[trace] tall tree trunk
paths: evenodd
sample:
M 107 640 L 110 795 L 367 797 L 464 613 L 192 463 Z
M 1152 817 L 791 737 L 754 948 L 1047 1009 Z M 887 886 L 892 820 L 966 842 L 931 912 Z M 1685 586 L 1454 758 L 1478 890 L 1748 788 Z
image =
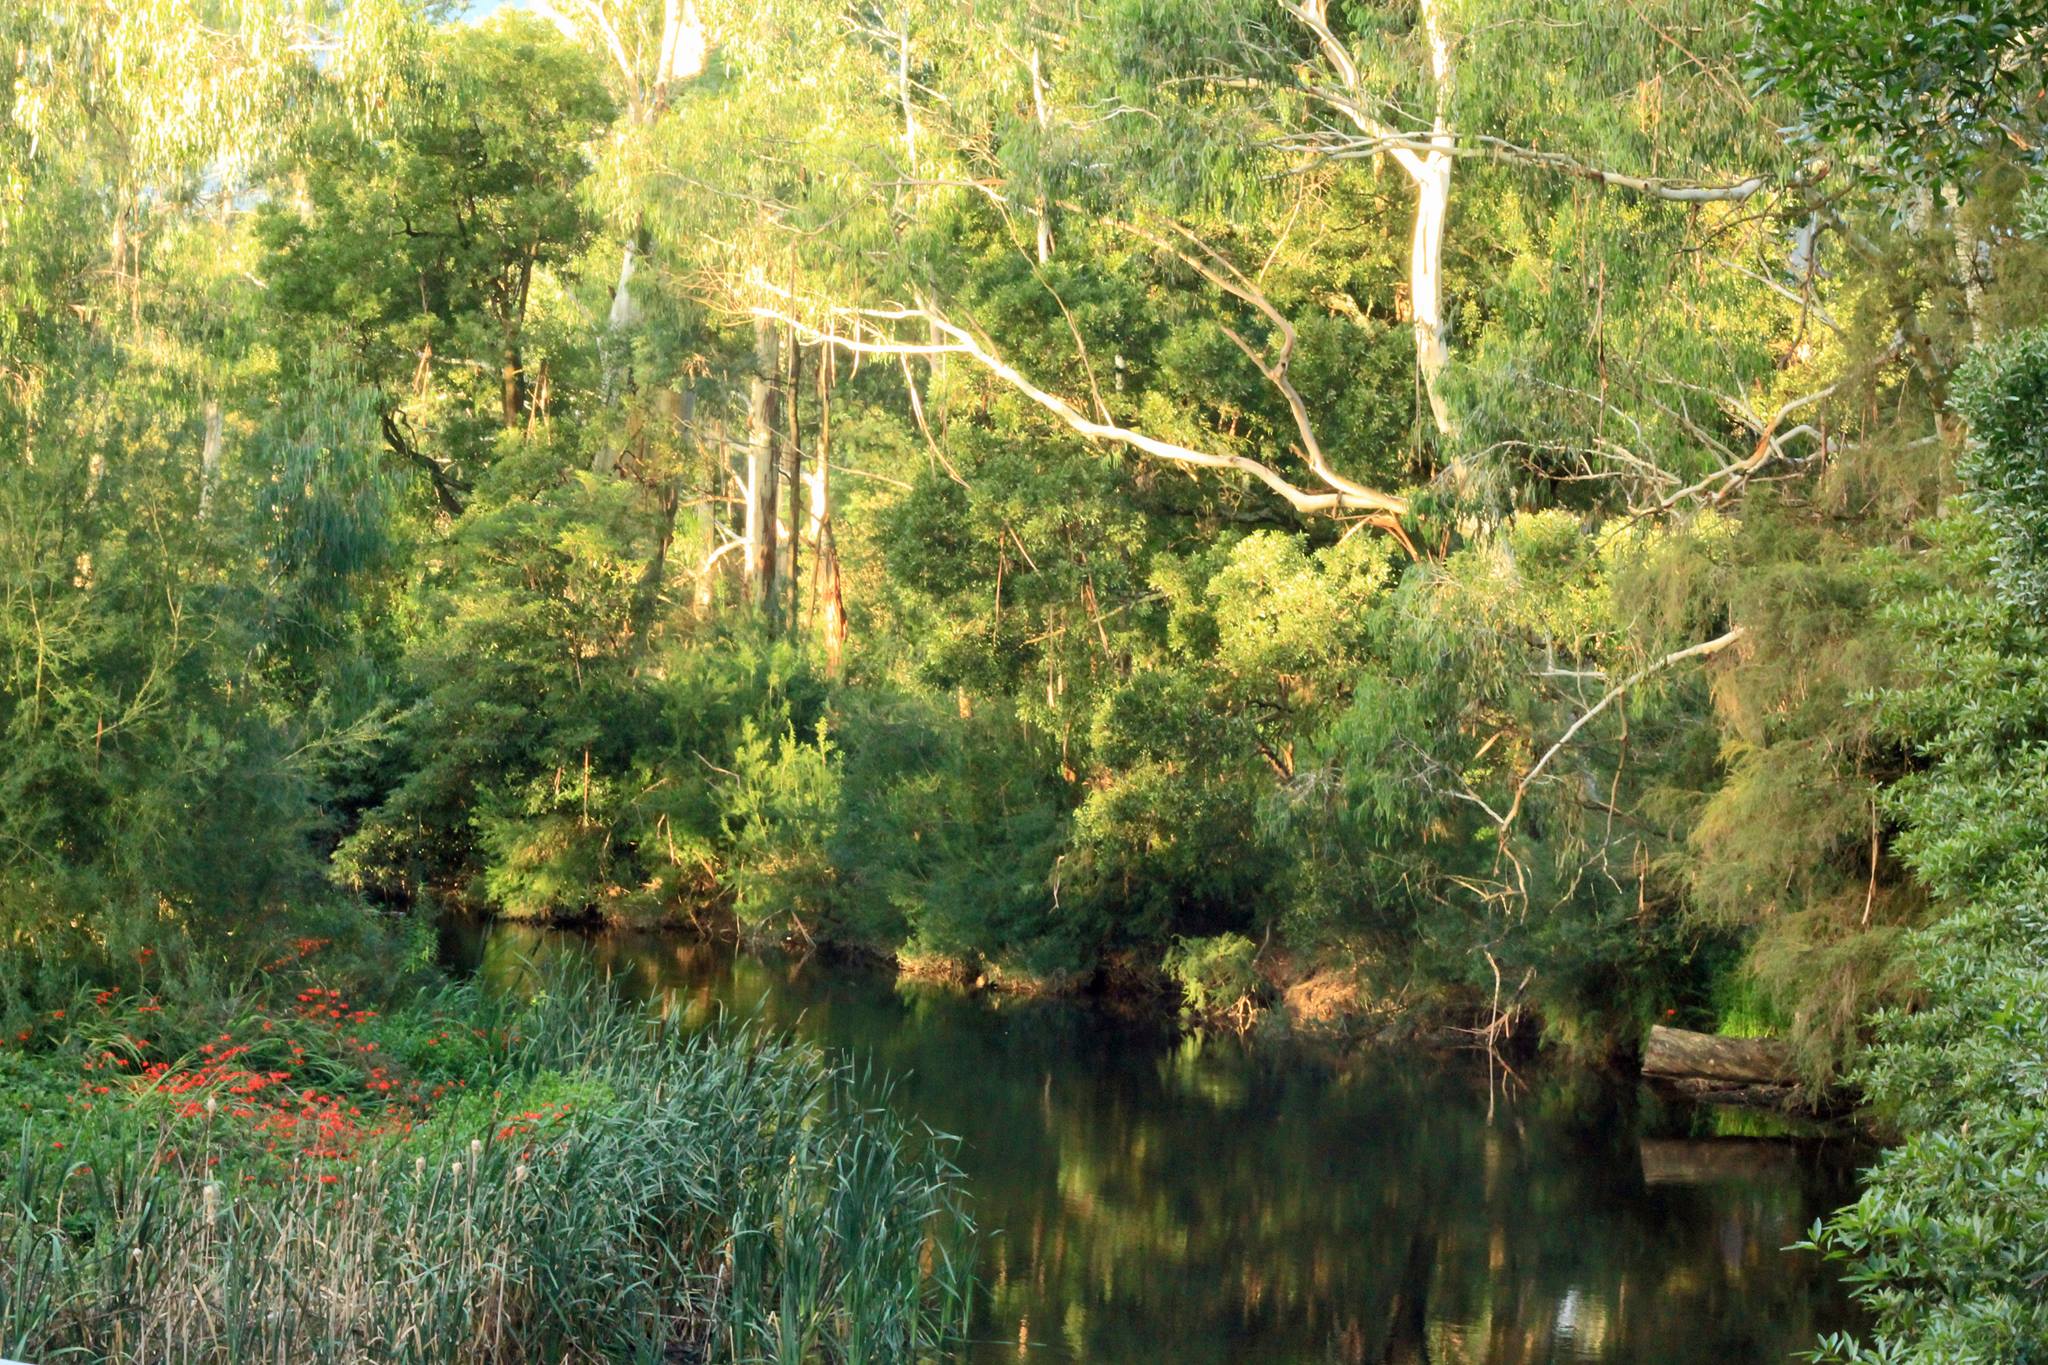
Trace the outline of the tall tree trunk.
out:
M 634 613 L 634 631 L 643 644 L 651 639 L 653 626 L 658 616 L 668 560 L 674 540 L 680 502 L 680 481 L 672 464 L 659 486 L 660 527 L 655 548 L 637 590 Z M 672 432 L 687 443 L 692 426 L 696 394 L 693 381 L 680 392 L 672 388 L 665 389 L 656 397 L 657 409 L 666 418 Z
M 1455 141 L 1449 124 L 1454 77 L 1449 38 L 1442 27 L 1441 0 L 1421 0 L 1420 11 L 1429 45 L 1434 98 L 1431 150 L 1417 156 L 1410 169 L 1417 188 L 1417 207 L 1411 251 L 1411 289 L 1418 370 L 1438 434 L 1450 435 L 1454 427 L 1441 392 L 1441 378 L 1448 361 L 1448 343 L 1442 308 L 1442 269 L 1444 233 L 1448 210 Z
M 501 415 L 504 428 L 514 430 L 520 426 L 528 407 L 527 390 L 522 353 L 523 329 L 539 247 L 538 239 L 529 243 L 503 324 L 503 347 L 501 381 Z
M 787 513 L 788 553 L 780 569 L 788 584 L 788 620 L 794 630 L 800 620 L 800 598 L 799 553 L 805 519 L 805 490 L 802 472 L 799 389 L 802 370 L 802 352 L 792 335 L 788 344 L 789 357 L 784 401 L 787 405 L 787 453 L 783 475 L 788 491 Z
M 1437 432 L 1447 436 L 1453 429 L 1440 382 L 1448 361 L 1448 346 L 1442 311 L 1442 260 L 1444 227 L 1448 209 L 1452 159 L 1447 155 L 1432 153 L 1421 158 L 1421 167 L 1416 176 L 1417 204 L 1411 248 L 1410 289 L 1417 369 Z
M 820 521 L 817 540 L 814 598 L 819 604 L 820 633 L 823 642 L 826 676 L 837 680 L 841 673 L 844 647 L 849 633 L 843 595 L 840 565 L 832 522 L 829 513 Z
M 775 606 L 774 587 L 776 576 L 776 503 L 779 435 L 778 386 L 779 335 L 775 323 L 766 319 L 755 319 L 755 370 L 750 382 L 745 531 L 745 578 L 747 601 L 772 613 Z
M 522 356 L 515 335 L 507 338 L 503 350 L 501 370 L 501 421 L 506 430 L 515 430 L 520 426 L 526 403 Z
M 605 334 L 600 343 L 601 360 L 600 399 L 604 407 L 611 407 L 619 400 L 625 380 L 628 349 L 628 333 L 638 314 L 630 289 L 635 268 L 636 252 L 635 239 L 629 237 L 622 250 L 621 268 L 610 307 Z M 597 473 L 609 473 L 616 463 L 618 452 L 601 441 L 592 466 Z
M 696 605 L 700 612 L 709 612 L 715 601 L 717 575 L 726 572 L 717 565 L 721 543 L 719 509 L 723 508 L 728 525 L 731 520 L 731 451 L 724 419 L 720 417 L 712 420 L 710 440 L 711 479 L 710 496 L 698 501 L 694 510 L 697 526 L 698 545 Z
M 830 512 L 830 463 L 831 387 L 836 367 L 833 354 L 828 350 L 821 356 L 818 374 L 819 421 L 814 472 L 811 477 L 810 529 L 814 550 L 814 583 L 812 600 L 819 619 L 828 678 L 839 677 L 847 626 L 841 587 L 840 569 Z

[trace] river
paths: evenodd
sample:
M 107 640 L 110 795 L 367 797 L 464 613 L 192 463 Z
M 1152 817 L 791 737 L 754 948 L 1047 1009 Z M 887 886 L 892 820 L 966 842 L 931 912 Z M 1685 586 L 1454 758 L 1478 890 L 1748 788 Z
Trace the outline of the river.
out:
M 1543 1066 L 1511 1077 L 1476 1056 L 1405 1050 L 1337 1060 L 1311 1049 L 1185 1035 L 1166 1021 L 1079 1003 L 977 997 L 856 967 L 743 955 L 696 939 L 452 925 L 443 944 L 452 964 L 515 989 L 540 962 L 585 964 L 630 992 L 704 1019 L 729 1010 L 869 1059 L 895 1078 L 894 1106 L 958 1139 L 977 1221 L 987 1230 L 971 1360 L 1128 1365 L 1307 1365 L 1311 1363 L 1732 1365 L 1783 1360 L 1856 1319 L 1840 1288 L 1812 1254 L 1783 1252 L 1818 1215 L 1853 1197 L 1856 1151 L 1839 1142 L 1759 1137 L 1754 1117 L 1665 1101 L 1638 1085 L 1589 1071 Z

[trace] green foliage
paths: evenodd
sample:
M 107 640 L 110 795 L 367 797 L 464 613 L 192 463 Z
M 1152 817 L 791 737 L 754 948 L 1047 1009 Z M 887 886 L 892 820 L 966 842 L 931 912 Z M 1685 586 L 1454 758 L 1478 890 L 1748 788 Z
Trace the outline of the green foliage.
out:
M 2032 1360 L 2048 1347 L 2048 1309 L 2038 1289 L 2048 1249 L 2039 1215 L 2048 1123 L 2042 1059 L 2048 1056 L 2047 868 L 2039 832 L 2048 820 L 2048 636 L 2032 608 L 1983 590 L 2004 538 L 1975 518 L 1959 518 L 1945 529 L 1944 584 L 1898 608 L 1917 681 L 1886 701 L 1886 716 L 1929 765 L 1892 787 L 1888 803 L 1905 826 L 1898 849 L 1942 906 L 1941 918 L 1913 936 L 1908 950 L 1925 996 L 1919 1008 L 1883 1013 L 1858 1076 L 1865 1092 L 1905 1137 L 1872 1170 L 1864 1197 L 1815 1232 L 1820 1247 L 1849 1266 L 1848 1278 L 1876 1314 L 1875 1344 L 1828 1341 L 1822 1360 L 1945 1361 Z
M 743 720 L 733 759 L 733 776 L 720 801 L 725 853 L 724 880 L 733 892 L 734 909 L 744 931 L 755 933 L 788 922 L 801 931 L 803 916 L 824 909 L 831 901 L 834 870 L 827 848 L 842 798 L 840 764 L 822 720 L 811 738 L 800 738 L 793 727 L 776 734 L 762 734 L 750 718 Z
M 1887 173 L 1909 182 L 1955 175 L 1987 147 L 2039 155 L 2041 118 L 2036 72 L 2047 53 L 2042 42 L 2048 11 L 2036 0 L 1943 0 L 1879 6 L 1848 0 L 1766 0 L 1757 7 L 1756 75 L 1796 99 L 1806 113 L 1805 136 L 1823 146 L 1873 149 Z
M 24 1122 L 9 1160 L 10 1192 L 1 1222 L 0 1341 L 13 1355 L 124 1358 L 141 1341 L 199 1361 L 282 1355 L 304 1360 L 473 1360 L 482 1329 L 495 1351 L 550 1358 L 594 1351 L 609 1357 L 887 1361 L 923 1360 L 955 1339 L 966 1317 L 965 1224 L 944 1150 L 854 1097 L 866 1079 L 797 1044 L 732 1028 L 692 1032 L 584 986 L 554 984 L 527 1002 L 441 988 L 385 1013 L 326 1003 L 340 996 L 314 987 L 290 1007 L 263 998 L 157 1001 L 86 998 L 0 1057 L 1 1102 L 57 1112 L 60 1073 L 73 1111 L 66 1123 Z
M 539 19 L 508 11 L 483 24 L 437 30 L 424 55 L 438 74 L 412 91 L 400 119 L 372 131 L 339 119 L 314 125 L 294 141 L 284 168 L 297 192 L 273 197 L 257 209 L 255 230 L 264 247 L 263 274 L 289 353 L 344 342 L 383 396 L 383 438 L 409 469 L 425 471 L 444 509 L 454 511 L 480 465 L 491 459 L 491 429 L 517 426 L 542 407 L 552 372 L 576 365 L 546 324 L 558 304 L 559 273 L 579 261 L 592 236 L 592 220 L 578 194 L 590 167 L 586 145 L 609 120 L 613 109 L 592 62 Z
M 2031 1331 L 2016 1186 L 1957 1173 L 2030 1169 L 2031 1080 L 2003 1049 L 2038 1023 L 1999 996 L 2033 986 L 2041 652 L 2025 613 L 2048 600 L 2044 374 L 2027 164 L 2040 15 L 1567 3 L 585 6 L 616 22 L 502 14 L 478 26 L 383 2 L 321 10 L 342 44 L 313 62 L 300 5 L 142 4 L 130 21 L 33 4 L 0 14 L 16 106 L 0 130 L 0 902 L 21 955 L 0 1007 L 32 1034 L 81 978 L 224 1001 L 306 927 L 412 964 L 334 884 L 391 910 L 465 899 L 507 915 L 636 923 L 683 921 L 893 954 L 1001 983 L 1070 984 L 1164 967 L 1199 1013 L 1233 1012 L 1258 994 L 1257 949 L 1503 1029 L 1531 1012 L 1555 1043 L 1625 1053 L 1653 1018 L 1788 1036 L 1816 1086 L 1867 1040 L 1866 1085 L 1913 1135 L 1832 1244 L 1864 1258 L 1886 1338 L 1963 1357 Z M 775 1237 L 900 1207 L 818 1183 L 860 1144 L 807 1105 L 838 1083 L 742 1056 L 719 1074 L 800 1100 L 798 1118 L 759 1117 L 739 1088 L 697 1094 L 760 1140 L 721 1149 L 738 1168 L 655 1158 L 690 1078 L 640 1053 L 630 1020 L 598 1036 L 545 1008 L 499 1053 L 495 1022 L 451 1045 L 415 1011 L 377 1036 L 415 1075 L 488 1075 L 525 1107 L 596 1115 L 546 1216 L 477 1206 L 504 1244 L 654 1268 L 602 1282 L 599 1314 L 625 1352 L 661 1335 L 655 1294 L 720 1283 L 728 1354 L 811 1354 L 868 1318 L 832 1307 L 830 1238 L 771 1265 Z M 1412 258 L 1423 156 L 1450 172 L 1441 418 L 1418 384 Z M 735 1241 L 673 1192 L 794 1161 Z M 401 1170 L 335 1236 L 379 1238 L 450 1191 Z M 1303 516 L 1273 481 L 1370 486 L 1407 513 Z M 502 1117 L 480 1095 L 445 1105 L 419 1139 L 462 1146 Z M 702 18 L 701 73 L 647 70 L 684 11 Z M 774 448 L 793 499 L 749 514 L 747 449 Z M 406 1302 L 437 1343 L 476 1283 Z M 921 1308 L 876 1309 L 899 1334 L 828 1349 L 900 1358 Z M 1985 525 L 1936 515 L 1959 468 Z M 35 1063 L 6 1068 L 32 1108 L 56 1103 Z M 1900 216 L 1895 181 L 1957 185 Z M 1801 113 L 1835 171 L 1775 131 Z M 221 1292 L 223 1264 L 193 1251 L 178 1270 Z M 343 1078 L 350 1056 L 322 1042 L 317 1065 Z
M 1234 1013 L 1240 1017 L 1261 990 L 1256 964 L 1257 945 L 1240 934 L 1225 934 L 1202 938 L 1181 938 L 1168 949 L 1163 961 L 1164 970 L 1180 989 L 1186 1008 L 1197 1016 L 1217 1018 Z
M 418 700 L 399 722 L 399 747 L 385 760 L 402 777 L 341 846 L 339 869 L 356 886 L 398 896 L 449 886 L 516 915 L 656 919 L 671 913 L 676 900 L 710 893 L 729 858 L 744 907 L 766 920 L 777 838 L 795 833 L 830 794 L 830 758 L 815 741 L 824 692 L 793 649 L 740 635 L 650 642 L 642 635 L 641 600 L 659 528 L 631 485 L 561 466 L 537 445 L 500 464 L 452 539 L 446 572 L 425 586 L 418 611 L 429 632 L 411 654 Z
M 880 695 L 851 699 L 840 729 L 847 747 L 840 783 L 842 807 L 829 848 L 841 883 L 838 921 L 867 941 L 954 965 L 985 961 L 1028 977 L 1055 979 L 1087 969 L 1110 934 L 1098 907 L 1075 907 L 1061 892 L 1061 865 L 1069 797 L 1045 742 L 1010 715 L 993 709 L 964 716 L 923 698 Z
M 2038 327 L 2009 336 L 1975 356 L 1957 398 L 1972 425 L 1973 445 L 1961 471 L 1973 490 L 1979 507 L 1995 529 L 2000 545 L 1996 566 L 2000 590 L 2024 607 L 2048 608 L 2048 455 L 2048 328 Z

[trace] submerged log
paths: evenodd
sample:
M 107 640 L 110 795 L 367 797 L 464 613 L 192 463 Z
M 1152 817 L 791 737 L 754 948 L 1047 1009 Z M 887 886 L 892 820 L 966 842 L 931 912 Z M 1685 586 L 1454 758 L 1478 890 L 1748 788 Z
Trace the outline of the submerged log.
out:
M 1797 1083 L 1786 1045 L 1771 1039 L 1731 1038 L 1653 1025 L 1644 1054 L 1642 1072 L 1648 1076 L 1677 1080 L 1697 1080 L 1745 1085 L 1784 1086 Z
M 1798 1150 L 1781 1140 L 1728 1138 L 1710 1139 L 1642 1139 L 1638 1143 L 1643 1178 L 1647 1185 L 1692 1185 L 1779 1179 L 1797 1168 Z

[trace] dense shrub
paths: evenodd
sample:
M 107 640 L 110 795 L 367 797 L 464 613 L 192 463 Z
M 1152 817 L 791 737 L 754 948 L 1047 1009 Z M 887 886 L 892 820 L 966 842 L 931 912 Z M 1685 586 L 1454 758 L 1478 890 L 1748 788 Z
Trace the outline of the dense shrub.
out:
M 1849 1265 L 1848 1278 L 1876 1314 L 1875 1345 L 1831 1339 L 1820 1358 L 1855 1362 L 2021 1362 L 2048 1358 L 2048 1229 L 2043 1192 L 2048 1186 L 2048 842 L 2048 633 L 2035 604 L 2036 585 L 2007 571 L 2036 555 L 2028 540 L 2048 503 L 2007 483 L 1995 498 L 2012 498 L 2011 515 L 1959 518 L 1945 528 L 1947 583 L 1899 610 L 1921 682 L 1886 699 L 1885 713 L 1928 765 L 1891 789 L 1890 808 L 1905 827 L 1899 850 L 1942 907 L 1941 917 L 1910 941 L 1925 1001 L 1878 1017 L 1875 1042 L 1857 1074 L 1867 1096 L 1904 1136 L 1876 1165 L 1861 1200 L 1815 1231 L 1819 1246 Z M 1972 415 L 1986 423 L 1978 467 L 2019 452 L 1994 451 L 2006 431 L 2041 428 L 2038 415 L 1989 410 L 2004 403 L 1993 388 L 1979 388 Z M 2038 408 L 2048 391 L 2037 384 L 2008 390 Z
M 1188 1011 L 1199 1017 L 1228 1019 L 1241 1025 L 1248 1020 L 1261 986 L 1256 964 L 1258 946 L 1243 935 L 1225 934 L 1206 938 L 1177 940 L 1167 951 L 1164 961 L 1165 970 L 1179 988 Z
M 2048 327 L 2038 327 L 2009 336 L 1975 356 L 1964 374 L 1960 399 L 1970 414 L 1975 440 L 1962 469 L 1982 510 L 1998 534 L 1996 563 L 2001 589 L 2016 602 L 2037 609 L 2048 609 Z

